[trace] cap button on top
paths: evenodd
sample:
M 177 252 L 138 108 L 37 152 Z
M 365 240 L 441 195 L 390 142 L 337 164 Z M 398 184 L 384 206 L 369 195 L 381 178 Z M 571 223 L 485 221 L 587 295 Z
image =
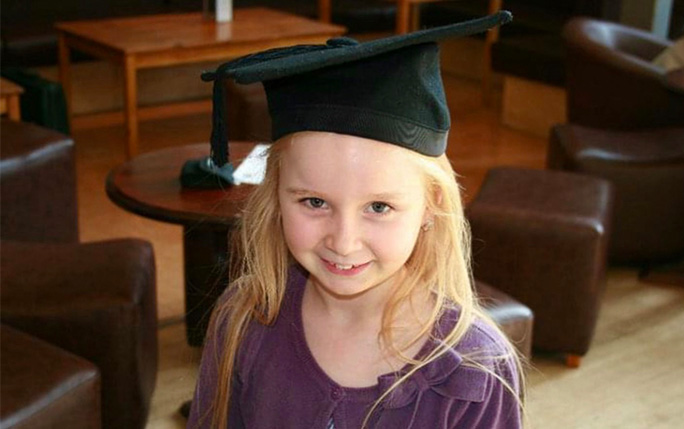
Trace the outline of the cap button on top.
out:
M 334 48 L 359 45 L 358 41 L 354 39 L 346 37 L 337 37 L 339 38 L 335 38 L 329 39 L 326 43 L 328 47 Z

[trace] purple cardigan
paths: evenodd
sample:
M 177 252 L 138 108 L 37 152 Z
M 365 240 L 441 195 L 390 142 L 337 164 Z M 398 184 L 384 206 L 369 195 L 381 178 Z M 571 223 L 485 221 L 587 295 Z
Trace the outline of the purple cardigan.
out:
M 269 327 L 252 322 L 237 356 L 236 376 L 233 382 L 229 429 L 312 428 L 327 429 L 332 418 L 335 429 L 359 429 L 371 405 L 395 380 L 395 374 L 380 375 L 377 386 L 362 388 L 346 388 L 332 381 L 316 363 L 304 339 L 301 315 L 301 304 L 307 273 L 299 269 L 292 269 L 287 291 L 277 322 Z M 484 323 L 476 322 L 455 349 L 420 370 L 404 383 L 372 414 L 370 428 L 521 428 L 520 411 L 516 400 L 498 379 L 483 371 L 464 364 L 464 354 L 479 355 L 479 361 L 509 382 L 517 390 L 517 371 L 510 360 L 481 359 L 481 355 L 503 355 L 502 339 Z M 211 428 L 211 413 L 209 408 L 215 392 L 218 368 L 216 357 L 216 345 L 223 335 L 219 329 L 218 335 L 207 334 L 197 385 L 187 428 Z M 444 315 L 435 331 L 436 335 L 452 326 L 458 316 L 457 311 L 453 310 Z M 436 343 L 429 340 L 420 353 L 426 353 Z

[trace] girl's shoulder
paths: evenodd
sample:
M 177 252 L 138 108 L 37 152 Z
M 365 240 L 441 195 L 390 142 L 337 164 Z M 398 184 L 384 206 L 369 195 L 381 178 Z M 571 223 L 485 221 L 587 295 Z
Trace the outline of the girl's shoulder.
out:
M 388 402 L 389 408 L 398 408 L 407 405 L 418 398 L 421 392 L 431 391 L 437 394 L 434 398 L 442 398 L 448 401 L 463 401 L 483 407 L 487 406 L 509 387 L 514 391 L 518 391 L 517 367 L 515 357 L 510 353 L 507 340 L 485 320 L 476 318 L 458 343 L 449 347 L 437 358 L 420 369 L 412 376 L 413 380 L 401 386 Z M 444 344 L 444 338 L 454 327 L 460 316 L 460 311 L 456 308 L 451 308 L 442 315 L 431 340 L 429 350 Z M 390 377 L 384 382 L 388 388 L 395 379 Z
M 483 401 L 491 390 L 500 388 L 504 382 L 515 390 L 519 387 L 517 360 L 514 350 L 510 343 L 497 328 L 484 318 L 476 316 L 460 340 L 438 359 L 427 365 L 424 372 L 425 377 L 434 381 L 439 380 L 441 387 L 437 389 L 447 396 L 477 402 Z M 460 317 L 460 311 L 458 307 L 451 307 L 444 312 L 435 331 L 434 345 L 440 344 L 445 337 L 455 326 Z
M 461 355 L 486 354 L 497 356 L 511 352 L 511 346 L 509 341 L 499 329 L 492 322 L 477 314 L 476 313 L 466 332 L 460 340 L 453 348 L 455 352 Z M 437 325 L 436 334 L 439 338 L 445 338 L 448 333 L 454 328 L 461 316 L 461 312 L 459 306 L 451 306 L 444 311 Z

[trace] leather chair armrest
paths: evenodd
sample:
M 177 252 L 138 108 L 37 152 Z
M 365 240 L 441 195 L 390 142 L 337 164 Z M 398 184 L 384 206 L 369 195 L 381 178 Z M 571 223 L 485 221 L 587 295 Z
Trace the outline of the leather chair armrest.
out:
M 100 403 L 100 375 L 98 370 L 92 363 L 36 338 L 5 325 L 0 325 L 0 346 L 2 357 L 2 365 L 0 369 L 2 406 L 0 410 L 0 428 L 26 428 L 30 427 L 51 428 L 96 429 L 101 428 Z
M 103 391 L 103 421 L 116 422 L 111 427 L 144 427 L 156 378 L 157 360 L 157 320 L 155 270 L 153 249 L 149 243 L 135 239 L 122 239 L 102 242 L 79 244 L 48 244 L 2 241 L 0 256 L 0 279 L 2 298 L 2 322 L 42 339 L 93 362 L 101 370 Z
M 55 131 L 29 123 L 3 120 L 1 125 L 2 131 L 2 143 L 0 147 L 0 194 L 2 201 L 2 211 L 0 211 L 0 234 L 2 239 L 39 242 L 61 242 L 72 243 L 78 241 L 77 202 L 74 144 L 71 138 Z

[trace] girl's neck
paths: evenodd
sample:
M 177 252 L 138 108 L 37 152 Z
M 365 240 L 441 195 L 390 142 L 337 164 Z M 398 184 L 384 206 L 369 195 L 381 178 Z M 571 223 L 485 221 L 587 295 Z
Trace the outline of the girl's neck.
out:
M 302 309 L 306 314 L 308 320 L 317 320 L 330 327 L 342 330 L 362 330 L 379 336 L 383 323 L 383 315 L 393 292 L 404 278 L 404 272 L 397 274 L 394 279 L 358 295 L 342 297 L 334 295 L 310 278 L 307 280 L 302 303 Z M 432 294 L 427 290 L 421 290 L 411 294 L 410 298 L 401 303 L 394 313 L 395 317 L 390 323 L 395 344 L 399 349 L 411 342 L 431 317 L 431 313 L 433 306 Z
M 304 297 L 305 307 L 333 323 L 344 325 L 351 325 L 373 323 L 380 323 L 383 312 L 391 296 L 392 292 L 402 280 L 404 276 L 403 272 L 399 272 L 391 279 L 359 294 L 350 296 L 341 296 L 332 293 L 310 277 L 307 282 Z
M 377 290 L 369 290 L 358 296 L 341 298 L 331 295 L 309 278 L 306 285 L 302 302 L 302 318 L 304 333 L 308 347 L 317 363 L 332 380 L 345 387 L 368 387 L 376 384 L 378 376 L 398 371 L 407 363 L 394 351 L 399 348 L 406 357 L 415 357 L 427 339 L 428 335 L 424 335 L 417 339 L 422 325 L 429 318 L 425 311 L 430 308 L 428 300 L 414 298 L 412 303 L 402 303 L 396 312 L 396 316 L 391 324 L 393 349 L 381 344 L 382 317 L 391 293 L 397 285 L 393 283 L 386 288 Z

